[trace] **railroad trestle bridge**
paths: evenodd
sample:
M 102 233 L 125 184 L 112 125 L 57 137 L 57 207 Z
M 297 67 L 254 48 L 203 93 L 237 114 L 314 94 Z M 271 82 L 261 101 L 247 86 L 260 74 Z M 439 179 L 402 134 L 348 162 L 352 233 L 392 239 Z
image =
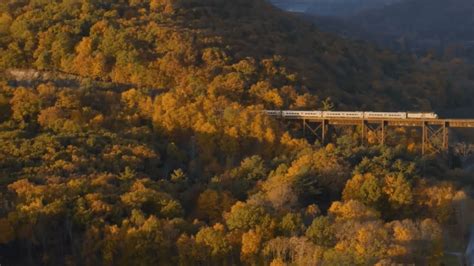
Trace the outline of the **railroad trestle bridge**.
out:
M 325 144 L 329 138 L 328 134 L 331 126 L 345 126 L 356 127 L 360 129 L 361 142 L 363 145 L 367 143 L 369 134 L 375 137 L 378 143 L 382 145 L 386 145 L 387 131 L 389 127 L 395 128 L 406 127 L 417 128 L 421 129 L 421 144 L 422 154 L 447 152 L 449 148 L 449 143 L 450 129 L 455 128 L 474 128 L 474 119 L 422 119 L 374 118 L 328 118 L 305 116 L 277 116 L 278 119 L 293 121 L 298 121 L 302 123 L 303 134 L 305 137 L 309 133 L 318 139 L 320 143 Z

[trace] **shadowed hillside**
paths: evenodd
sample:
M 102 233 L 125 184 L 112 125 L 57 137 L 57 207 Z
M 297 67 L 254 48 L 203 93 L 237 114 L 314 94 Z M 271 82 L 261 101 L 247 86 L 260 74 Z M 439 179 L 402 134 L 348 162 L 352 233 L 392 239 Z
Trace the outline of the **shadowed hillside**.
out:
M 474 2 L 469 0 L 455 0 L 451 1 L 435 0 L 406 0 L 383 9 L 367 11 L 349 19 L 350 23 L 360 25 L 362 29 L 369 33 L 368 37 L 383 44 L 405 51 L 424 52 L 431 50 L 445 59 L 451 59 L 456 57 L 467 58 L 471 61 L 474 59 Z

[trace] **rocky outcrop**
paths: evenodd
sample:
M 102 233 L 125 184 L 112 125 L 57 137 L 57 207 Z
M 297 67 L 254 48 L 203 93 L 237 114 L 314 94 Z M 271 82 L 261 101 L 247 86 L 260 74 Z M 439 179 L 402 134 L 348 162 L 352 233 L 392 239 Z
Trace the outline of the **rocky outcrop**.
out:
M 71 87 L 75 87 L 79 86 L 80 82 L 80 78 L 74 75 L 64 73 L 48 71 L 41 71 L 34 69 L 9 69 L 5 71 L 9 81 L 10 85 L 15 86 L 34 86 L 38 84 L 44 83 L 51 82 L 58 86 Z

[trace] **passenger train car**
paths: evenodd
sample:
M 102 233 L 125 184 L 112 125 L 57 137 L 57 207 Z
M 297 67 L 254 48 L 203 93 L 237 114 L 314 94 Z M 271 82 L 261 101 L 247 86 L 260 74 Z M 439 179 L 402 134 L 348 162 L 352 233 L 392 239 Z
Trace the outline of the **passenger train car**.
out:
M 437 119 L 438 115 L 435 113 L 423 113 L 401 112 L 360 112 L 338 111 L 303 111 L 281 110 L 264 110 L 265 113 L 270 116 L 275 116 L 287 118 L 300 118 L 304 117 L 313 118 L 343 118 L 376 119 Z

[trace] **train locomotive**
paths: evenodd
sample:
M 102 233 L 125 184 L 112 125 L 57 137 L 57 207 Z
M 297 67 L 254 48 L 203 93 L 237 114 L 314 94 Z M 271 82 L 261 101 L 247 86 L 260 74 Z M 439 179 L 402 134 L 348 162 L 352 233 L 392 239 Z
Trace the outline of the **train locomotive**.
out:
M 304 111 L 282 110 L 264 110 L 265 113 L 270 116 L 275 116 L 285 118 L 326 118 L 367 119 L 438 119 L 438 115 L 436 113 L 410 112 L 365 112 L 343 111 Z

